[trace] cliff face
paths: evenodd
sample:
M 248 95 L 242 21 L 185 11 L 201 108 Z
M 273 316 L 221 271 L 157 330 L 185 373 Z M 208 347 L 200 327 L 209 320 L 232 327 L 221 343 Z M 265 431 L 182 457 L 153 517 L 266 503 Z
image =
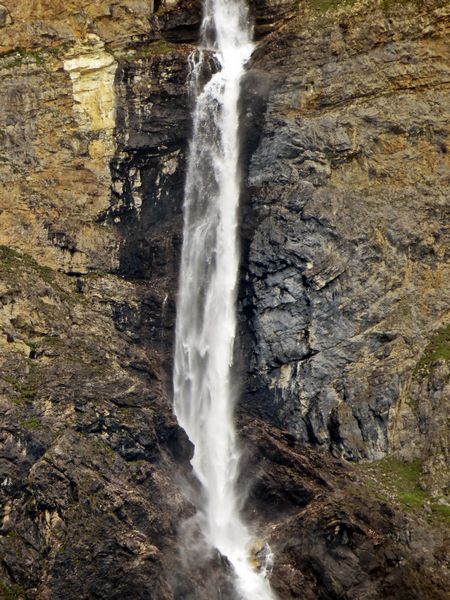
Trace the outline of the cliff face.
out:
M 251 67 L 268 88 L 267 109 L 259 143 L 249 164 L 246 223 L 249 219 L 242 304 L 250 324 L 252 385 L 248 388 L 249 407 L 294 433 L 298 439 L 329 447 L 334 454 L 353 459 L 378 459 L 395 450 L 408 459 L 437 454 L 442 464 L 449 464 L 446 416 L 450 389 L 448 385 L 449 254 L 448 149 L 448 83 L 446 79 L 448 9 L 437 1 L 421 12 L 415 5 L 362 7 L 310 18 L 299 16 L 259 45 Z M 449 484 L 440 473 L 442 488 Z
M 339 2 L 259 0 L 250 3 L 259 41 L 243 90 L 244 159 L 246 174 L 242 221 L 243 257 L 240 297 L 243 399 L 240 408 L 240 427 L 250 454 L 242 479 L 255 474 L 246 512 L 275 550 L 273 583 L 282 598 L 444 598 L 448 587 L 448 534 L 442 525 L 448 513 L 449 286 L 448 259 L 448 91 L 445 67 L 448 12 L 444 2 L 344 4 L 324 15 L 323 8 Z M 183 493 L 191 448 L 170 411 L 171 356 L 186 150 L 190 127 L 190 101 L 187 94 L 188 58 L 197 38 L 201 3 L 193 1 L 31 2 L 4 1 L 0 6 L 0 299 L 0 407 L 0 598 L 206 598 L 231 598 L 226 567 L 218 557 L 199 565 L 178 554 L 180 524 L 194 509 Z M 342 460 L 380 459 L 384 460 L 354 466 Z
M 0 133 L 1 137 L 1 325 L 1 531 L 0 598 L 170 597 L 181 583 L 169 581 L 169 572 L 181 573 L 183 568 L 172 563 L 177 560 L 177 527 L 193 511 L 176 482 L 187 469 L 191 448 L 171 413 L 168 393 L 171 357 L 169 342 L 174 313 L 173 302 L 180 230 L 179 221 L 182 186 L 180 168 L 189 128 L 185 87 L 188 49 L 161 43 L 150 4 L 146 2 L 5 3 L 1 39 Z M 164 208 L 166 179 L 176 180 L 178 193 Z M 158 178 L 158 191 L 149 192 Z

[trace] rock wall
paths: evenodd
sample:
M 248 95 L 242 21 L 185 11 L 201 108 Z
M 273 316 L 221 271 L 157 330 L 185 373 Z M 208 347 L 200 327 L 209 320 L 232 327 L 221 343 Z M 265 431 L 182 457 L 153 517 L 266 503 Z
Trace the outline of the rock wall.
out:
M 249 331 L 251 384 L 247 388 L 247 402 L 251 412 L 267 416 L 301 440 L 329 447 L 333 453 L 352 459 L 378 459 L 395 450 L 409 459 L 428 454 L 420 440 L 438 428 L 443 449 L 447 444 L 445 416 L 450 391 L 445 362 L 431 360 L 428 341 L 449 325 L 449 264 L 448 139 L 449 131 L 447 63 L 448 9 L 442 2 L 429 2 L 421 10 L 407 2 L 399 7 L 367 3 L 323 15 L 310 13 L 293 20 L 260 44 L 252 61 L 253 76 L 269 88 L 264 124 L 248 170 L 244 279 L 241 302 Z M 441 374 L 437 385 L 430 384 L 435 368 Z M 448 336 L 441 340 L 446 358 Z M 448 455 L 440 449 L 443 463 Z
M 188 136 L 188 105 L 185 86 L 188 48 L 169 48 L 162 40 L 151 2 L 134 1 L 93 3 L 80 2 L 7 2 L 1 7 L 0 196 L 1 231 L 0 398 L 1 407 L 0 462 L 0 598 L 171 598 L 203 593 L 202 583 L 185 576 L 178 552 L 177 527 L 193 510 L 180 491 L 180 478 L 189 476 L 190 445 L 171 414 L 169 392 L 173 317 L 182 185 L 178 164 Z M 164 212 L 175 225 L 163 229 L 161 204 L 170 196 L 164 181 L 172 177 L 178 192 Z M 169 262 L 155 257 L 159 245 L 170 246 L 167 230 L 176 242 Z M 178 124 L 173 106 L 181 105 Z

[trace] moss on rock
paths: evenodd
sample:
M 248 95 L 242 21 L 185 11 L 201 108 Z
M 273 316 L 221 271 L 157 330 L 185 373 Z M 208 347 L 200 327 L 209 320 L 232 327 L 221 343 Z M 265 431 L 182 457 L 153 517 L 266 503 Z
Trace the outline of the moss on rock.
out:
M 450 361 L 450 324 L 439 330 L 434 334 L 426 347 L 424 352 L 421 358 L 417 364 L 415 370 L 415 375 L 426 375 L 428 372 L 431 364 L 438 360 Z
M 369 464 L 361 464 L 357 467 L 368 474 L 370 484 L 377 494 L 397 500 L 402 506 L 407 511 L 427 508 L 430 517 L 450 524 L 450 507 L 444 504 L 440 504 L 432 498 L 420 485 L 420 479 L 422 475 L 422 465 L 420 459 L 407 463 L 391 456 Z
M 26 598 L 25 591 L 22 586 L 15 584 L 9 584 L 2 580 L 0 580 L 0 600 L 22 600 Z

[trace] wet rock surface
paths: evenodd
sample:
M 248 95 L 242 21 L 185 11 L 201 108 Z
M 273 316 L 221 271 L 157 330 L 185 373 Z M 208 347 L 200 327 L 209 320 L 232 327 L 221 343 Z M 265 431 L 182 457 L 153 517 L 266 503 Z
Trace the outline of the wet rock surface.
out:
M 119 270 L 123 275 L 142 278 L 169 277 L 170 283 L 166 293 L 172 303 L 178 269 L 178 257 L 181 251 L 182 210 L 186 151 L 191 124 L 189 109 L 190 105 L 187 82 L 189 74 L 188 58 L 193 46 L 179 45 L 175 46 L 162 42 L 157 42 L 137 51 L 138 59 L 131 53 L 121 61 L 117 78 L 119 93 L 119 108 L 117 116 L 116 138 L 117 148 L 116 155 L 111 164 L 112 178 L 112 202 L 100 219 L 104 223 L 110 223 L 119 230 L 124 241 L 120 249 Z
M 200 27 L 202 16 L 202 4 L 201 0 L 171 0 L 161 2 L 157 9 L 155 18 L 157 26 L 164 38 L 169 41 L 177 43 L 184 42 L 194 42 L 198 41 Z

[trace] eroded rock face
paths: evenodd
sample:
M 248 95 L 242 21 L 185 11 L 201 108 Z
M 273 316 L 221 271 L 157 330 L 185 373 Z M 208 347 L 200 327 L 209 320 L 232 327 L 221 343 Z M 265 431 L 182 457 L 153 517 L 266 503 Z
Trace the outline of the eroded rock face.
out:
M 97 36 L 90 34 L 84 42 L 75 47 L 66 56 L 64 62 L 64 69 L 69 73 L 73 86 L 73 96 L 80 129 L 85 129 L 89 131 L 106 130 L 112 135 L 116 122 L 116 102 L 114 82 L 117 64 L 112 55 L 105 51 L 103 42 Z
M 121 216 L 114 199 L 136 197 L 127 186 L 142 167 L 142 192 L 146 195 L 153 180 L 148 177 L 165 159 L 165 178 L 179 180 L 176 143 L 185 145 L 187 134 L 182 128 L 169 149 L 163 150 L 167 118 L 158 123 L 152 104 L 163 89 L 158 77 L 164 75 L 169 96 L 185 97 L 184 64 L 188 53 L 175 49 L 169 62 L 158 45 L 156 52 L 145 52 L 158 35 L 152 29 L 148 2 L 95 3 L 76 2 L 52 7 L 37 3 L 32 23 L 27 9 L 8 7 L 14 16 L 14 27 L 0 43 L 7 45 L 1 57 L 2 78 L 0 118 L 2 139 L 1 184 L 1 354 L 0 555 L 0 595 L 33 598 L 141 598 L 210 597 L 204 577 L 186 572 L 179 553 L 178 526 L 194 509 L 181 491 L 180 478 L 190 478 L 189 456 L 193 450 L 172 415 L 170 403 L 171 340 L 174 314 L 173 293 L 176 261 L 157 271 L 151 266 L 141 273 L 141 284 L 106 272 L 134 275 L 125 244 Z M 137 201 L 125 209 L 137 231 L 140 218 L 148 224 L 149 205 L 139 210 Z M 158 140 L 148 149 L 146 137 L 140 147 L 137 140 L 145 126 L 143 114 Z M 216 585 L 226 590 L 227 568 L 211 568 Z M 119 184 L 113 157 L 121 166 L 128 151 L 138 165 L 123 165 Z M 146 79 L 147 69 L 153 70 L 154 79 L 133 88 L 138 79 Z M 186 121 L 189 109 L 185 98 L 181 117 Z M 147 247 L 157 247 L 148 232 Z M 170 70 L 182 72 L 171 82 Z M 152 215 L 155 232 L 158 213 Z M 150 156 L 157 162 L 149 168 Z
M 447 324 L 449 287 L 448 190 L 447 186 L 448 92 L 444 83 L 447 10 L 439 1 L 412 17 L 408 10 L 392 13 L 375 10 L 367 20 L 367 8 L 314 18 L 304 23 L 294 20 L 259 46 L 253 60 L 254 71 L 273 78 L 262 135 L 249 167 L 247 212 L 243 217 L 248 235 L 242 307 L 250 323 L 252 383 L 247 395 L 249 408 L 289 429 L 298 439 L 326 446 L 349 459 L 380 458 L 393 449 L 414 453 L 421 426 L 413 406 L 431 406 L 428 392 L 419 393 L 414 373 L 432 332 Z M 401 434 L 400 412 L 410 421 Z M 448 398 L 448 388 L 442 383 L 442 396 Z
M 120 250 L 120 272 L 127 276 L 164 278 L 169 276 L 170 284 L 166 292 L 167 298 L 171 304 L 177 284 L 178 258 L 181 250 L 182 212 L 186 149 L 191 125 L 190 118 L 187 80 L 189 75 L 188 58 L 191 47 L 183 44 L 179 46 L 158 42 L 137 55 L 139 59 L 132 55 L 121 59 L 117 80 L 119 103 L 116 132 L 117 151 L 111 167 L 113 181 L 111 205 L 101 218 L 104 223 L 112 223 L 121 232 L 124 241 Z
M 202 0 L 162 0 L 159 4 L 156 12 L 155 21 L 157 28 L 165 39 L 171 42 L 194 42 L 198 41 L 199 31 L 201 23 L 202 13 Z
M 136 286 L 116 276 L 95 276 L 77 280 L 40 266 L 30 257 L 1 248 L 1 300 L 2 358 L 0 368 L 2 420 L 0 471 L 1 489 L 0 539 L 2 559 L 0 574 L 3 590 L 14 584 L 33 598 L 80 597 L 144 598 L 153 593 L 158 598 L 172 598 L 163 559 L 166 549 L 176 561 L 177 523 L 192 512 L 175 483 L 176 465 L 186 465 L 191 449 L 183 431 L 178 428 L 167 401 L 165 380 L 160 371 L 164 351 L 160 335 L 151 332 L 150 326 L 162 298 L 147 285 Z M 151 354 L 138 340 L 154 337 L 156 343 Z
M 257 39 L 264 36 L 280 27 L 285 21 L 297 15 L 301 4 L 300 0 L 253 0 L 249 3 L 252 16 L 254 20 L 255 34 Z

